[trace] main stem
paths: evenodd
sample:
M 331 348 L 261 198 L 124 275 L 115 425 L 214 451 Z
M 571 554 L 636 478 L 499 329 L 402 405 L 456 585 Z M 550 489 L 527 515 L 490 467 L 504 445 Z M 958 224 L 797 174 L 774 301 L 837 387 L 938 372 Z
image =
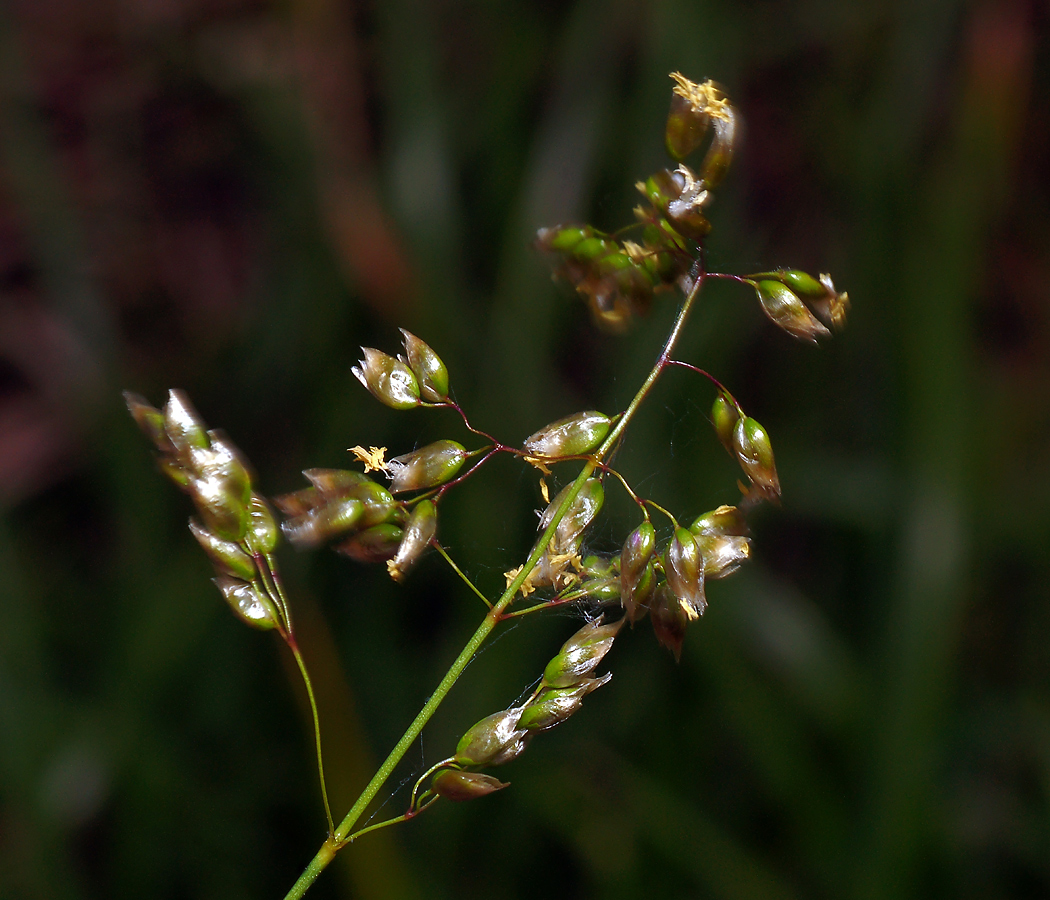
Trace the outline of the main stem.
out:
M 369 804 L 386 782 L 433 714 L 445 698 L 512 602 L 521 586 L 538 563 L 563 516 L 572 504 L 584 483 L 593 473 L 598 464 L 617 443 L 629 423 L 667 365 L 701 289 L 705 275 L 701 271 L 683 302 L 661 353 L 646 379 L 619 420 L 595 453 L 592 460 L 587 461 L 549 524 L 540 537 L 518 575 L 512 580 L 453 663 L 439 684 L 337 828 L 329 836 L 284 899 L 299 900 L 334 857 L 336 852 L 356 837 L 351 831 Z

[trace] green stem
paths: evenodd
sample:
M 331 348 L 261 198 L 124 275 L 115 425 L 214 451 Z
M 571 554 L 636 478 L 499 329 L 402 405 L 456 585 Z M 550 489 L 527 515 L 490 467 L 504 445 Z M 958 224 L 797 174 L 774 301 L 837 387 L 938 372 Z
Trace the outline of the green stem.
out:
M 372 832 L 406 821 L 413 818 L 426 809 L 439 799 L 436 795 L 426 800 L 419 808 L 388 820 L 363 828 L 347 837 L 339 846 L 337 850 L 366 834 Z
M 493 604 L 488 599 L 460 569 L 444 548 L 435 541 L 433 545 L 453 570 L 465 583 L 485 604 L 490 610 Z
M 294 657 L 299 669 L 306 689 L 312 716 L 316 757 L 320 787 L 329 835 L 334 831 L 334 822 L 330 807 L 324 772 L 319 715 L 311 680 L 294 635 L 289 604 L 272 558 L 269 554 L 255 554 L 258 572 L 266 593 L 277 605 L 282 612 L 284 621 L 279 630 Z
M 449 757 L 435 764 L 428 769 L 419 777 L 414 785 L 409 806 L 410 814 L 416 807 L 418 791 L 423 781 L 434 773 L 443 768 L 449 767 L 454 761 L 454 757 Z
M 287 894 L 285 900 L 299 900 L 321 873 L 333 859 L 340 846 L 334 842 L 333 837 L 329 836 L 293 886 Z
M 671 332 L 660 355 L 643 384 L 619 420 L 591 459 L 587 461 L 524 564 L 457 657 L 439 684 L 335 831 L 328 838 L 284 899 L 295 900 L 301 897 L 331 861 L 335 853 L 347 840 L 354 826 L 455 684 L 475 654 L 498 623 L 525 581 L 538 564 L 562 518 L 572 504 L 586 480 L 590 478 L 602 459 L 617 443 L 626 427 L 652 389 L 659 376 L 669 363 L 673 351 L 702 287 L 704 275 L 700 273 L 682 304 Z
M 560 594 L 533 606 L 519 609 L 504 615 L 503 619 L 518 618 L 581 600 L 591 595 L 592 591 L 588 589 L 578 589 L 565 594 Z
M 669 519 L 677 529 L 678 524 L 673 515 L 667 510 L 655 502 L 648 499 L 644 499 L 639 497 L 620 473 L 609 466 L 602 465 L 601 470 L 613 476 L 618 480 L 634 502 L 640 507 L 647 520 L 649 516 L 646 506 L 656 510 Z
M 616 443 L 642 403 L 647 397 L 663 370 L 670 364 L 673 350 L 679 339 L 704 282 L 705 275 L 702 271 L 697 277 L 692 288 L 680 308 L 674 324 L 661 353 L 646 379 L 619 420 L 594 455 L 597 460 L 601 461 L 605 455 Z
M 317 764 L 321 793 L 327 821 L 328 834 L 332 835 L 334 831 L 334 821 L 332 815 L 328 796 L 324 771 L 320 729 L 319 715 L 310 677 L 294 637 L 289 634 L 285 639 L 297 663 L 306 689 L 312 714 Z

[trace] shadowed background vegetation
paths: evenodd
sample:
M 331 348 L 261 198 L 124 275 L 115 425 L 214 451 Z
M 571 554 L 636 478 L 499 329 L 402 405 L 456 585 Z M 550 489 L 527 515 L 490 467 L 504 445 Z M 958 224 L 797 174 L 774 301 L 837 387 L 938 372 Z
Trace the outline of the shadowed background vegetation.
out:
M 168 386 L 186 388 L 209 425 L 223 427 L 254 462 L 264 492 L 298 489 L 302 467 L 347 465 L 349 445 L 386 445 L 394 454 L 461 431 L 451 412 L 395 413 L 377 404 L 349 375 L 362 343 L 394 352 L 402 325 L 428 341 L 448 363 L 455 395 L 477 424 L 511 443 L 576 409 L 621 410 L 654 358 L 674 312 L 669 299 L 625 336 L 603 336 L 530 245 L 537 227 L 578 219 L 611 229 L 629 220 L 635 182 L 660 166 L 671 70 L 723 83 L 747 125 L 733 168 L 711 209 L 710 267 L 743 273 L 784 265 L 831 273 L 855 304 L 847 331 L 818 349 L 796 343 L 766 322 L 747 289 L 711 284 L 678 355 L 715 373 L 772 433 L 784 500 L 757 519 L 754 564 L 709 590 L 710 610 L 690 631 L 679 666 L 644 627 L 623 634 L 607 660 L 615 678 L 575 717 L 498 773 L 512 788 L 461 808 L 448 804 L 347 850 L 311 893 L 320 898 L 891 898 L 1023 898 L 1050 894 L 1050 297 L 1050 67 L 1046 5 L 1024 0 L 865 2 L 334 0 L 10 0 L 0 7 L 0 824 L 0 896 L 7 898 L 280 898 L 324 838 L 306 712 L 291 661 L 276 638 L 241 627 L 209 582 L 210 566 L 184 527 L 190 504 L 159 476 L 119 397 L 125 387 L 160 403 Z M 341 816 L 480 619 L 479 604 L 433 555 L 402 586 L 340 557 L 286 551 L 281 558 L 320 700 L 334 808 Z M 736 472 L 705 418 L 714 393 L 698 376 L 671 370 L 630 433 L 617 465 L 636 486 L 686 520 L 736 496 Z M 468 573 L 491 592 L 529 544 L 539 495 L 534 474 L 502 459 L 443 503 L 442 538 Z M 472 666 L 403 766 L 403 777 L 448 754 L 466 726 L 513 701 L 578 623 L 564 614 L 510 628 Z M 637 522 L 613 487 L 595 548 L 613 550 Z M 383 812 L 404 810 L 403 789 Z

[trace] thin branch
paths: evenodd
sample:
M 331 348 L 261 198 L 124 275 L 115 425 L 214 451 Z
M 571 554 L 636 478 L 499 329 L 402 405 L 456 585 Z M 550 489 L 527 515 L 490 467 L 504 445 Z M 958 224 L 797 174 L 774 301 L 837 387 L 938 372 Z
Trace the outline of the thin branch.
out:
M 441 544 L 434 540 L 433 545 L 439 553 L 456 573 L 467 585 L 486 605 L 490 610 L 493 605 L 489 600 L 471 580 L 470 578 L 463 573 Z
M 289 635 L 286 640 L 299 668 L 307 693 L 312 715 L 314 732 L 316 757 L 320 786 L 329 836 L 334 834 L 335 828 L 328 796 L 324 772 L 319 715 L 310 677 L 297 644 L 293 637 Z

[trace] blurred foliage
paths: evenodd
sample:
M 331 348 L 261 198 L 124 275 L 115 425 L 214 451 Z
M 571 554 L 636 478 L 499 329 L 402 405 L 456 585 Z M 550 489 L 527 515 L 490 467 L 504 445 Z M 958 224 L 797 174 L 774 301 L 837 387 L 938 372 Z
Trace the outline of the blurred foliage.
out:
M 281 896 L 324 838 L 305 708 L 277 639 L 241 628 L 208 582 L 209 566 L 185 528 L 188 504 L 157 475 L 119 396 L 128 387 L 157 401 L 178 385 L 249 454 L 268 493 L 298 488 L 301 467 L 346 465 L 349 445 L 386 444 L 395 453 L 461 433 L 451 413 L 392 413 L 374 402 L 349 375 L 361 344 L 393 349 L 401 325 L 427 340 L 448 363 L 456 396 L 477 424 L 512 442 L 575 409 L 621 409 L 656 354 L 673 310 L 664 304 L 624 338 L 595 334 L 583 309 L 529 247 L 536 228 L 576 218 L 606 227 L 629 217 L 634 181 L 660 166 L 670 70 L 721 81 L 747 123 L 741 153 L 711 212 L 710 267 L 739 273 L 786 265 L 830 273 L 855 302 L 849 330 L 817 351 L 795 343 L 766 323 L 749 290 L 712 283 L 679 355 L 716 373 L 773 435 L 785 500 L 757 523 L 756 565 L 709 591 L 710 611 L 689 635 L 679 667 L 643 628 L 619 641 L 609 660 L 615 678 L 571 721 L 501 773 L 513 787 L 466 807 L 445 806 L 349 849 L 315 887 L 316 897 L 410 897 L 1017 898 L 1050 894 L 1050 354 L 1050 199 L 1047 10 L 1027 0 L 878 2 L 658 0 L 441 2 L 10 0 L 0 8 L 0 835 L 0 897 L 23 898 Z M 340 815 L 419 707 L 481 615 L 478 602 L 432 557 L 400 587 L 342 558 L 285 554 L 283 562 L 319 695 L 334 805 Z M 686 518 L 732 498 L 735 472 L 705 421 L 713 392 L 693 375 L 669 372 L 617 460 L 626 475 Z M 504 461 L 448 497 L 441 534 L 469 574 L 493 588 L 530 541 L 536 481 Z M 558 617 L 510 629 L 473 663 L 410 761 L 416 770 L 448 753 L 467 724 L 511 702 L 576 624 Z M 610 490 L 609 550 L 634 526 Z

